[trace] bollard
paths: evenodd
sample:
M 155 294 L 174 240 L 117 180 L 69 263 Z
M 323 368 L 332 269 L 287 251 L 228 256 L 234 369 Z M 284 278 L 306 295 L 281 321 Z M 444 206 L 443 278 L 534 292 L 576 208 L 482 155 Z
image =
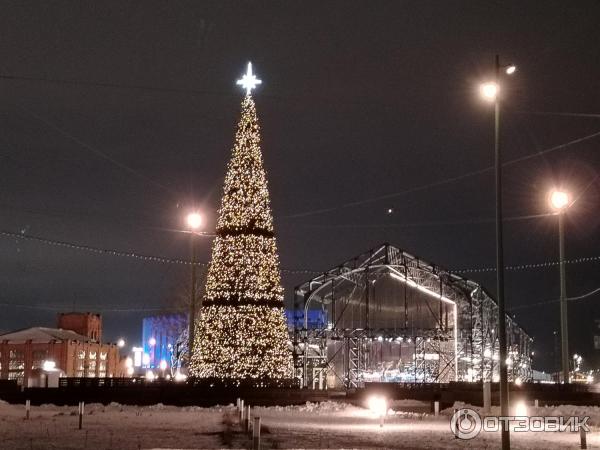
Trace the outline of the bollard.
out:
M 240 398 L 237 398 L 236 405 L 236 407 L 239 411 L 240 407 Z
M 260 421 L 260 417 L 254 417 L 253 426 L 253 450 L 260 450 L 260 427 L 261 429 Z
M 380 415 L 380 422 L 379 424 L 380 428 L 383 428 L 384 424 L 384 420 L 385 416 L 384 415 Z
M 539 402 L 537 398 L 536 400 L 535 398 L 534 403 L 535 408 L 538 408 L 539 406 Z
M 78 429 L 81 430 L 82 428 L 82 420 L 84 412 L 84 402 L 82 401 L 79 402 L 78 417 Z
M 29 420 L 30 416 L 30 410 L 31 404 L 29 399 L 27 399 L 25 405 L 26 412 L 25 419 L 28 420 Z
M 239 418 L 240 424 L 242 424 L 244 420 L 244 401 L 242 398 L 240 401 Z
M 489 414 L 491 411 L 491 386 L 490 382 L 483 382 L 483 408 L 484 414 Z
M 249 432 L 250 428 L 250 421 L 251 409 L 250 405 L 247 405 L 246 413 L 245 418 L 244 427 L 246 432 Z
M 458 438 L 459 433 L 460 429 L 460 420 L 456 420 L 456 431 L 454 434 L 455 439 Z M 455 408 L 453 408 L 453 417 L 455 417 L 457 413 L 458 410 Z
M 579 428 L 580 434 L 580 448 L 583 449 L 587 449 L 587 441 L 586 432 L 584 428 L 582 427 Z
M 440 407 L 439 401 L 434 401 L 434 416 L 439 416 L 439 405 Z

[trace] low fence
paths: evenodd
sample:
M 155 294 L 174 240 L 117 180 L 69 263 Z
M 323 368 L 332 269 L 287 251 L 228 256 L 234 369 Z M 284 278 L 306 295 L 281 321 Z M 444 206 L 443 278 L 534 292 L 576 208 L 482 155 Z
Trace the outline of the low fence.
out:
M 246 403 L 254 406 L 293 405 L 331 400 L 347 401 L 356 404 L 364 404 L 367 398 L 374 394 L 384 395 L 391 400 L 409 399 L 430 402 L 439 401 L 442 408 L 452 406 L 456 400 L 479 406 L 483 404 L 483 387 L 480 383 L 368 383 L 362 388 L 345 391 L 303 389 L 290 382 L 228 382 L 217 380 L 189 380 L 185 382 L 177 382 L 160 379 L 149 381 L 142 378 L 62 378 L 58 388 L 23 388 L 12 380 L 0 380 L 0 399 L 12 403 L 24 404 L 27 399 L 34 405 L 49 403 L 60 405 L 76 405 L 81 401 L 107 404 L 112 402 L 134 405 L 148 405 L 160 403 L 179 406 L 211 406 L 235 403 L 237 398 L 244 398 Z M 600 406 L 600 390 L 596 386 L 572 384 L 567 385 L 555 384 L 524 383 L 520 385 L 510 384 L 509 398 L 531 401 L 538 400 L 540 405 L 570 404 Z M 499 383 L 491 383 L 492 404 L 499 404 Z
M 0 399 L 12 403 L 24 403 L 28 398 L 33 406 L 48 403 L 60 405 L 76 405 L 81 401 L 107 404 L 113 402 L 132 405 L 150 405 L 159 403 L 178 406 L 207 406 L 235 404 L 237 398 L 244 398 L 248 404 L 255 406 L 289 405 L 326 401 L 339 394 L 332 391 L 321 391 L 296 388 L 293 384 L 260 382 L 244 383 L 219 382 L 212 380 L 177 382 L 159 379 L 148 381 L 141 378 L 61 378 L 58 388 L 23 388 L 12 382 L 0 388 Z
M 385 395 L 387 398 L 396 400 L 409 399 L 433 402 L 438 400 L 443 408 L 452 406 L 456 400 L 478 406 L 483 406 L 483 386 L 481 382 L 420 383 L 373 383 L 365 383 L 365 387 L 348 392 L 348 400 L 358 403 L 375 394 Z M 533 402 L 537 399 L 541 406 L 546 405 L 566 404 L 600 406 L 600 389 L 594 385 L 572 384 L 565 385 L 561 384 L 525 383 L 518 385 L 510 382 L 509 387 L 509 398 Z M 499 383 L 491 383 L 492 405 L 499 405 Z

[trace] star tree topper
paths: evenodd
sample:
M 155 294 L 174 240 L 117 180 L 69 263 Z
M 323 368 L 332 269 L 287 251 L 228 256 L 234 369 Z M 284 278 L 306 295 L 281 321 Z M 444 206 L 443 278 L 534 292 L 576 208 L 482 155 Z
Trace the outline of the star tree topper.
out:
M 256 78 L 256 77 L 252 72 L 252 65 L 250 61 L 247 67 L 247 71 L 240 80 L 237 80 L 236 84 L 241 86 L 246 90 L 246 94 L 250 96 L 252 89 L 256 88 L 256 86 L 262 83 L 262 80 Z

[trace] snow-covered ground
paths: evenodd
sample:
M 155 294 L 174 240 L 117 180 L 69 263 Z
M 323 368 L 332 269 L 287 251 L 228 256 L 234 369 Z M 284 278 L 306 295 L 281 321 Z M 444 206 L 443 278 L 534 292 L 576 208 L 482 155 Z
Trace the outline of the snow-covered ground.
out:
M 252 442 L 239 426 L 236 409 L 232 406 L 206 408 L 192 407 L 183 408 L 160 405 L 145 407 L 126 406 L 115 404 L 105 406 L 98 404 L 86 405 L 82 431 L 78 429 L 77 407 L 46 405 L 31 408 L 31 420 L 24 420 L 25 410 L 23 405 L 9 405 L 0 401 L 0 449 L 7 449 L 188 449 L 211 448 L 249 448 Z M 262 418 L 262 448 L 408 448 L 412 449 L 483 448 L 495 449 L 499 447 L 499 433 L 482 433 L 475 439 L 468 441 L 456 439 L 450 430 L 449 421 L 452 409 L 446 410 L 438 417 L 420 412 L 407 412 L 423 410 L 428 405 L 413 401 L 402 401 L 394 404 L 382 429 L 377 419 L 370 411 L 349 404 L 329 402 L 288 407 L 253 408 L 253 414 Z M 512 433 L 512 449 L 579 449 L 579 435 L 574 433 Z M 561 406 L 534 409 L 530 408 L 529 415 L 564 415 L 591 416 L 589 424 L 600 427 L 600 407 Z M 588 448 L 600 448 L 600 431 L 596 427 L 588 435 Z

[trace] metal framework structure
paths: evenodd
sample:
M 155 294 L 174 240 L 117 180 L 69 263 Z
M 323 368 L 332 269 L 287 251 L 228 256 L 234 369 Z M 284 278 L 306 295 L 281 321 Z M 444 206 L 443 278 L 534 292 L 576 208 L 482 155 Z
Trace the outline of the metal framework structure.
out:
M 295 373 L 304 387 L 320 388 L 333 387 L 358 387 L 366 381 L 440 382 L 457 381 L 496 381 L 498 376 L 497 305 L 484 288 L 477 283 L 422 260 L 389 244 L 384 244 L 345 262 L 297 287 L 295 293 L 293 342 Z M 507 315 L 507 326 L 509 379 L 531 379 L 530 337 Z M 314 309 L 324 310 L 326 319 L 321 325 L 308 324 L 308 312 Z

